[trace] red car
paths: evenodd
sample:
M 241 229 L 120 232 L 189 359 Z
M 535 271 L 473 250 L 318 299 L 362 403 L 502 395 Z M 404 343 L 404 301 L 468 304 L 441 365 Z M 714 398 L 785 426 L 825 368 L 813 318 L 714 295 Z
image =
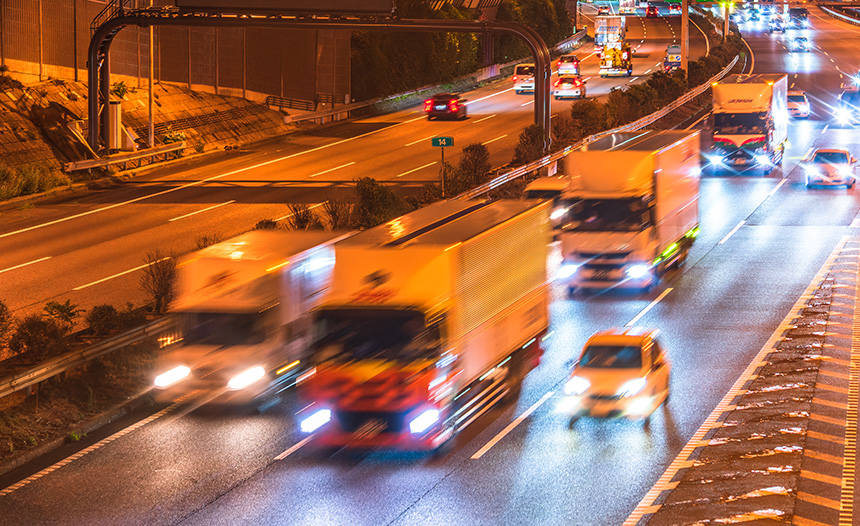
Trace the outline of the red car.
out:
M 652 5 L 649 5 L 646 9 L 646 17 L 649 18 L 655 18 L 659 16 L 659 12 L 657 7 Z
M 431 98 L 424 101 L 424 110 L 429 120 L 438 118 L 463 119 L 467 117 L 466 99 L 462 99 L 459 95 L 450 93 L 443 93 L 435 95 Z

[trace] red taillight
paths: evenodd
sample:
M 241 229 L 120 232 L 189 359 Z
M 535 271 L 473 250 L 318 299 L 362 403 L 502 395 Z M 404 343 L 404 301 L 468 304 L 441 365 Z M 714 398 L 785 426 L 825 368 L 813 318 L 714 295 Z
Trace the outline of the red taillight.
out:
M 450 100 L 452 101 L 449 101 L 449 110 L 452 112 L 456 112 L 458 109 L 458 102 L 454 100 Z
M 627 60 L 628 58 L 628 54 L 626 51 L 622 53 L 622 58 L 623 60 Z
M 427 112 L 431 111 L 432 107 L 432 99 L 429 99 L 424 101 L 424 111 Z
M 518 77 L 517 76 L 513 76 L 513 81 L 516 82 Z
M 555 87 L 558 87 L 560 84 L 560 80 L 557 80 L 554 84 Z

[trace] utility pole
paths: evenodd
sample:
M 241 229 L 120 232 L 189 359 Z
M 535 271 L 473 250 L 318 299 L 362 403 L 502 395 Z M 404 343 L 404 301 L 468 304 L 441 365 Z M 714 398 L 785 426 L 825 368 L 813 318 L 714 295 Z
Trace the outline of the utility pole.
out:
M 154 148 L 154 116 L 153 118 L 154 92 L 154 27 L 150 24 L 148 28 L 149 36 L 149 77 L 148 106 L 148 117 L 149 121 L 148 130 L 148 148 Z M 149 5 L 150 10 L 153 6 L 153 0 L 150 0 Z
M 724 8 L 724 22 L 723 39 L 724 43 L 727 39 L 729 31 L 729 22 L 731 2 L 727 1 L 723 4 Z

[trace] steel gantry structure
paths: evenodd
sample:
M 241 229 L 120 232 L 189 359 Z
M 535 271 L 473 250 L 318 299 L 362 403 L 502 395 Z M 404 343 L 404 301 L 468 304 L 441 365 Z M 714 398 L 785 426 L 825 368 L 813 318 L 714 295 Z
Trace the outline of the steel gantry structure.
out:
M 109 50 L 115 37 L 125 26 L 189 26 L 306 29 L 334 29 L 367 31 L 458 32 L 510 34 L 523 40 L 533 55 L 536 67 L 534 122 L 542 127 L 545 147 L 550 145 L 550 113 L 549 84 L 551 72 L 549 50 L 540 35 L 531 28 L 517 23 L 493 21 L 400 19 L 392 16 L 380 17 L 303 16 L 285 13 L 260 13 L 256 11 L 243 11 L 239 8 L 224 12 L 186 12 L 174 9 L 141 9 L 129 10 L 124 8 L 125 0 L 115 0 L 104 10 L 111 15 L 103 21 L 96 19 L 88 52 L 88 117 L 89 121 L 88 140 L 93 150 L 97 152 L 108 145 L 109 113 L 106 109 L 110 95 L 110 79 Z

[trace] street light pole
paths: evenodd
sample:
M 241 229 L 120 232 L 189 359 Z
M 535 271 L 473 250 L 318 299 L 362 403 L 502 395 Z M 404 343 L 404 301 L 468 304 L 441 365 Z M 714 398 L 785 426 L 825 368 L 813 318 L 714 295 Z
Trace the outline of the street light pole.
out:
M 688 73 L 689 37 L 689 0 L 682 0 L 681 23 L 681 69 Z

